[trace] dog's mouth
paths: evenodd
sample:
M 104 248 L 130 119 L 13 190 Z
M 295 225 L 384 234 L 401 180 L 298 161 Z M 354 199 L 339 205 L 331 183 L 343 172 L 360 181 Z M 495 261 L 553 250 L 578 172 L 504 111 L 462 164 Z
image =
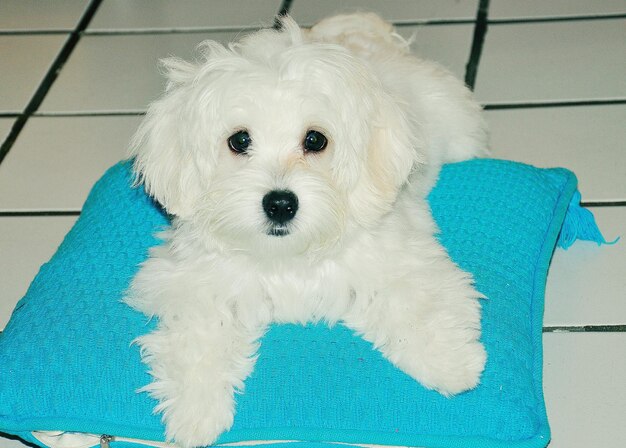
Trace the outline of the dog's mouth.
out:
M 280 237 L 286 236 L 290 233 L 287 227 L 281 225 L 279 225 L 270 227 L 266 235 Z

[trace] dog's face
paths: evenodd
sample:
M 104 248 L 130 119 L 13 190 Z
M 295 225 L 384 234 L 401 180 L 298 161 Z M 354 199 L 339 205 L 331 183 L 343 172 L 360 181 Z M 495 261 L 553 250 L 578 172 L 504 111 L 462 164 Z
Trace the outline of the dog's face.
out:
M 372 227 L 392 206 L 400 189 L 417 161 L 414 138 L 409 130 L 409 125 L 397 102 L 383 91 L 378 81 L 365 66 L 339 46 L 303 42 L 302 31 L 293 23 L 287 21 L 283 32 L 267 31 L 256 33 L 229 49 L 215 43 L 205 43 L 205 60 L 196 65 L 174 59 L 165 61 L 170 83 L 164 96 L 152 105 L 133 145 L 136 171 L 150 193 L 180 220 L 191 222 L 198 236 L 226 248 L 254 252 L 258 254 L 320 252 L 336 246 L 353 227 Z

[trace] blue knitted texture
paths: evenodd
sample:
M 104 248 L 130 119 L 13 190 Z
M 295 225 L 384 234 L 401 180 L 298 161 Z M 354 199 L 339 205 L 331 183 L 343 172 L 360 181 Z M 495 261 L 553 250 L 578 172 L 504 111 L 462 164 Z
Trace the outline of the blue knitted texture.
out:
M 493 160 L 476 160 L 444 166 L 439 182 L 429 197 L 433 213 L 441 230 L 440 239 L 460 267 L 473 273 L 478 289 L 489 298 L 483 301 L 483 338 L 489 357 L 480 387 L 449 399 L 426 389 L 386 361 L 372 346 L 340 325 L 276 325 L 264 337 L 255 371 L 247 381 L 245 393 L 237 396 L 237 413 L 233 429 L 219 438 L 222 443 L 244 440 L 297 440 L 315 443 L 327 441 L 358 443 L 448 447 L 546 446 L 550 438 L 542 392 L 542 356 L 541 335 L 545 280 L 550 258 L 576 186 L 575 175 L 564 169 L 540 169 L 517 163 Z M 153 234 L 168 224 L 167 216 L 138 188 L 132 188 L 129 162 L 114 165 L 94 187 L 80 217 L 51 260 L 43 266 L 0 337 L 0 431 L 26 436 L 32 430 L 62 430 L 163 441 L 163 427 L 158 415 L 153 415 L 154 400 L 136 390 L 151 381 L 132 341 L 155 325 L 119 301 L 150 247 L 159 243 Z

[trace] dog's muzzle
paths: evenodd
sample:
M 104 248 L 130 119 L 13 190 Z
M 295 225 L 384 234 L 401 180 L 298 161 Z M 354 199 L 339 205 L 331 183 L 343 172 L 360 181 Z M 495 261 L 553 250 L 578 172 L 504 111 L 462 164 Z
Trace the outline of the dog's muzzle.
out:
M 289 233 L 287 229 L 286 224 L 294 218 L 298 209 L 298 198 L 293 192 L 286 190 L 272 190 L 263 197 L 262 204 L 265 213 L 272 225 L 268 234 L 274 236 L 284 236 Z

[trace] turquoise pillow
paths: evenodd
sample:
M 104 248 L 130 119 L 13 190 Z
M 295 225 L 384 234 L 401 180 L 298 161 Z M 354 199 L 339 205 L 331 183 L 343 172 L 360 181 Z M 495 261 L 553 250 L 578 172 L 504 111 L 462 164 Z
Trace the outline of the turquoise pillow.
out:
M 563 246 L 581 237 L 602 241 L 590 214 L 578 206 L 575 175 L 564 169 L 540 169 L 517 163 L 494 160 L 474 160 L 445 166 L 429 200 L 440 230 L 440 240 L 460 267 L 473 273 L 478 289 L 489 298 L 483 301 L 483 340 L 489 356 L 480 387 L 449 399 L 426 389 L 386 361 L 372 346 L 341 325 L 276 325 L 263 337 L 259 359 L 242 395 L 238 396 L 234 427 L 219 438 L 219 443 L 247 441 L 295 441 L 311 447 L 330 442 L 445 447 L 544 447 L 550 436 L 542 392 L 542 324 L 544 289 L 549 261 L 561 233 Z M 99 444 L 132 444 L 133 440 L 164 441 L 164 429 L 158 415 L 153 415 L 154 399 L 136 390 L 151 382 L 133 339 L 152 330 L 154 324 L 119 301 L 150 247 L 159 243 L 153 233 L 168 225 L 168 218 L 141 188 L 132 188 L 129 162 L 114 165 L 92 189 L 80 217 L 51 260 L 43 266 L 0 337 L 0 430 L 41 446 L 70 447 L 79 441 L 86 447 Z

